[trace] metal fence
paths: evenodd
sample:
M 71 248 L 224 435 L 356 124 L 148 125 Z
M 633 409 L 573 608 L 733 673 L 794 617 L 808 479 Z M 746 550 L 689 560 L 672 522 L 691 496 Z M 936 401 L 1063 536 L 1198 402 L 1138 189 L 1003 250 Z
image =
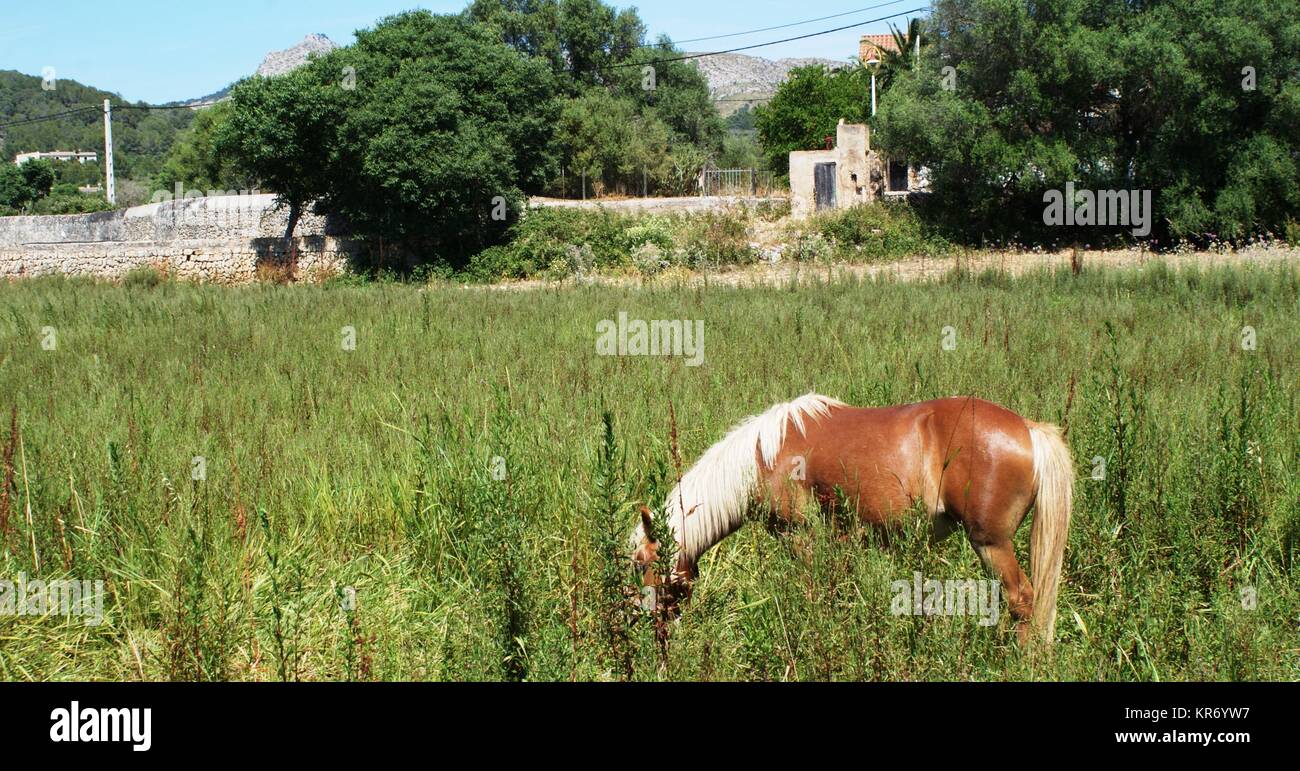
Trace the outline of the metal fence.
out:
M 744 169 L 717 169 L 705 168 L 701 175 L 701 196 L 766 196 L 772 192 L 773 180 L 773 173 L 750 168 Z

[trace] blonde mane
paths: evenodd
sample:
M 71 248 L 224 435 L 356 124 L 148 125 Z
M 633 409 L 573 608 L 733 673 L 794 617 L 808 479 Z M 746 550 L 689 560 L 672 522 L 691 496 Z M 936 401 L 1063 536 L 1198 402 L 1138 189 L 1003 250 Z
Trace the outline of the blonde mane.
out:
M 710 548 L 742 525 L 747 507 L 756 490 L 759 477 L 759 455 L 765 466 L 771 468 L 786 438 L 787 426 L 792 425 L 801 434 L 805 433 L 805 419 L 819 420 L 829 414 L 832 408 L 845 406 L 843 402 L 815 393 L 810 393 L 789 402 L 774 405 L 763 413 L 747 418 L 711 447 L 683 476 L 667 497 L 664 508 L 671 528 L 679 546 L 679 559 L 692 564 Z M 637 538 L 644 535 L 639 525 Z

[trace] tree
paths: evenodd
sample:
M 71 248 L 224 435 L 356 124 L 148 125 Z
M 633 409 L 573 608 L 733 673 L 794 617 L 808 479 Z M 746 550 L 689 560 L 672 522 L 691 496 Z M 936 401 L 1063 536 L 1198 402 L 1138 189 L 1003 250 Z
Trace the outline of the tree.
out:
M 870 110 L 870 75 L 864 67 L 829 69 L 820 64 L 793 69 L 768 104 L 755 109 L 755 122 L 768 166 L 779 174 L 788 174 L 790 152 L 819 149 L 825 146 L 825 138 L 835 136 L 837 124 L 841 119 L 851 122 L 865 122 Z
M 18 167 L 33 200 L 48 196 L 55 181 L 55 172 L 49 161 L 42 159 L 26 161 Z
M 725 121 L 727 129 L 732 132 L 751 132 L 756 131 L 755 118 L 755 114 L 749 104 L 745 104 L 729 116 Z
M 917 68 L 918 64 L 918 47 L 923 38 L 921 33 L 922 25 L 920 18 L 911 18 L 905 32 L 890 24 L 890 28 L 895 45 L 894 49 L 881 48 L 879 69 L 877 73 L 877 87 L 882 92 L 892 83 L 897 73 Z
M 881 101 L 873 144 L 890 154 L 930 168 L 934 208 L 972 240 L 987 236 L 1053 241 L 1120 237 L 1127 229 L 1051 231 L 1043 225 L 1044 193 L 1074 182 L 1076 189 L 1152 191 L 1155 211 L 1151 218 L 1154 238 L 1201 241 L 1220 236 L 1236 241 L 1267 232 L 1278 233 L 1300 208 L 1297 163 L 1300 153 L 1300 88 L 1293 77 L 1300 68 L 1300 39 L 1288 4 L 1260 6 L 1247 0 L 1192 0 L 1136 4 L 1118 0 L 1045 0 L 1031 4 L 993 0 L 939 0 L 925 32 L 934 48 L 924 51 L 920 69 L 901 71 Z
M 465 11 L 467 18 L 488 28 L 506 44 L 531 57 L 539 57 L 545 60 L 570 96 L 576 96 L 588 86 L 606 83 L 610 75 L 610 66 L 621 62 L 639 48 L 645 35 L 645 27 L 634 9 L 617 10 L 597 0 L 474 0 Z
M 502 43 L 485 28 L 461 17 L 417 11 L 386 18 L 373 29 L 357 32 L 357 43 L 316 60 L 307 68 L 316 84 L 344 72 L 355 72 L 355 88 L 335 88 L 337 108 L 323 161 L 329 183 L 319 191 L 321 209 L 341 215 L 358 234 L 400 243 L 426 260 L 463 263 L 476 251 L 499 240 L 509 223 L 502 214 L 519 210 L 526 195 L 540 190 L 558 170 L 551 143 L 559 110 L 554 77 L 545 62 L 524 56 Z
M 173 191 L 177 185 L 190 190 L 218 191 L 246 190 L 256 186 L 247 174 L 239 173 L 231 162 L 218 153 L 217 142 L 223 126 L 230 117 L 233 108 L 231 102 L 219 102 L 213 106 L 200 109 L 190 128 L 181 133 L 172 147 L 154 181 L 155 188 L 161 191 Z
M 680 140 L 694 144 L 709 153 L 716 153 L 720 148 L 726 129 L 711 96 L 707 80 L 697 67 L 689 61 L 674 60 L 682 54 L 664 38 L 656 46 L 636 48 L 607 72 L 608 85 L 615 93 L 638 102 L 643 113 L 652 108 L 656 116 L 667 124 Z
M 335 144 L 335 125 L 339 115 L 342 95 L 338 84 L 329 82 L 320 67 L 305 67 L 286 74 L 273 77 L 254 76 L 236 84 L 230 94 L 231 106 L 228 118 L 215 129 L 214 144 L 217 156 L 267 189 L 276 193 L 278 202 L 290 208 L 285 238 L 291 238 L 306 205 L 324 196 L 337 181 L 330 173 L 331 149 Z
M 506 44 L 528 56 L 547 61 L 565 97 L 570 133 L 578 130 L 577 118 L 584 115 L 590 120 L 582 132 L 623 142 L 633 142 L 643 149 L 661 142 L 656 132 L 665 125 L 669 128 L 668 152 L 683 142 L 697 145 L 708 159 L 720 152 L 725 129 L 711 97 L 707 80 L 692 63 L 673 59 L 681 54 L 665 37 L 653 45 L 644 44 L 645 27 L 633 8 L 619 11 L 597 0 L 475 0 L 466 11 L 467 17 L 483 25 Z M 646 158 L 615 164 L 612 156 L 626 151 L 623 145 L 593 148 L 563 141 L 561 148 L 564 170 L 593 168 L 591 158 L 598 155 L 611 160 L 599 164 L 602 175 L 610 187 L 638 186 Z M 588 108 L 601 98 L 591 92 L 604 90 L 630 125 L 652 133 L 642 137 L 631 137 L 626 131 L 596 130 L 594 123 L 601 121 Z M 605 176 L 615 167 L 636 165 L 636 180 Z M 634 105 L 634 114 L 626 113 L 627 104 Z M 683 158 L 697 153 L 678 153 Z
M 670 172 L 672 131 L 651 109 L 642 114 L 635 100 L 616 96 L 601 88 L 593 88 L 584 96 L 566 101 L 557 126 L 556 145 L 565 161 L 565 171 L 574 179 L 585 178 L 589 189 L 598 193 L 610 191 L 627 192 L 640 190 L 643 184 L 655 183 L 656 189 Z
M 48 196 L 55 181 L 55 172 L 50 163 L 44 159 L 26 161 L 20 165 L 0 164 L 0 209 L 21 210 L 42 198 Z

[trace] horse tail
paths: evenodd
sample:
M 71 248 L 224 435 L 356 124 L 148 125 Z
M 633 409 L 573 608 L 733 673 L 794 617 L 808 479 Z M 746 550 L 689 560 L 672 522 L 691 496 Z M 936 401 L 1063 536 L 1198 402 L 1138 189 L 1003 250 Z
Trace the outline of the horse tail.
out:
M 1031 436 L 1034 476 L 1036 491 L 1036 509 L 1031 528 L 1031 582 L 1035 593 L 1031 623 L 1047 642 L 1053 642 L 1059 580 L 1071 517 L 1074 474 L 1070 453 L 1058 426 L 1026 421 Z

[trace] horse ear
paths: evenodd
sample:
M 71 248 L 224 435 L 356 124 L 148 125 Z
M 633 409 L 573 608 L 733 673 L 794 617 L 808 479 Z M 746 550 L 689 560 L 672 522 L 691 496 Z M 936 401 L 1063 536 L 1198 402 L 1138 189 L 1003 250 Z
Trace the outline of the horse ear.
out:
M 641 504 L 640 509 L 643 531 L 645 533 L 648 540 L 653 541 L 653 537 L 651 536 L 652 520 L 652 513 L 649 508 Z

